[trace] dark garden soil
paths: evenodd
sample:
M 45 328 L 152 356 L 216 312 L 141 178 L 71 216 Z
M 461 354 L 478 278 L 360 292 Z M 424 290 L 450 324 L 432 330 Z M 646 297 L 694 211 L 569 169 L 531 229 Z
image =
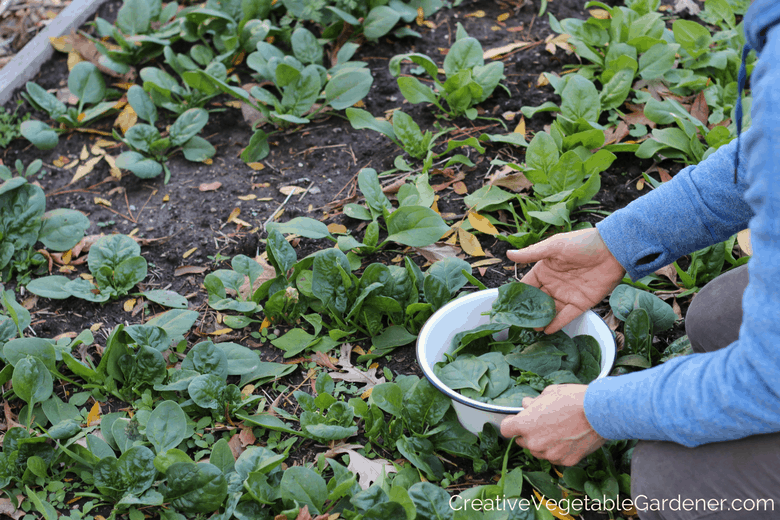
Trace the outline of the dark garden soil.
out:
M 150 275 L 140 289 L 171 289 L 187 297 L 190 309 L 199 311 L 201 316 L 187 338 L 191 345 L 208 337 L 218 341 L 234 341 L 259 350 L 262 360 L 282 362 L 282 352 L 249 336 L 256 326 L 216 336 L 210 334 L 224 328 L 217 313 L 207 307 L 203 276 L 220 265 L 216 261 L 241 253 L 252 257 L 265 251 L 263 226 L 286 199 L 279 188 L 296 185 L 307 191 L 291 196 L 275 219 L 285 221 L 300 215 L 344 225 L 361 238 L 361 222 L 342 215 L 341 204 L 356 201 L 356 176 L 361 168 L 370 167 L 380 172 L 391 169 L 399 150 L 386 138 L 370 131 L 355 131 L 341 114 L 331 113 L 312 123 L 271 137 L 271 153 L 256 172 L 237 157 L 252 133 L 237 108 L 223 106 L 223 112 L 214 112 L 202 134 L 218 149 L 211 165 L 188 162 L 179 155 L 170 159 L 171 179 L 166 186 L 161 179 L 142 180 L 127 172 L 120 180 L 110 176 L 108 164 L 102 159 L 86 177 L 70 183 L 79 165 L 68 169 L 53 165 L 73 162 L 103 136 L 86 133 L 69 134 L 54 151 L 41 152 L 19 138 L 1 154 L 4 164 L 11 165 L 19 158 L 26 164 L 41 157 L 47 173 L 37 180 L 47 194 L 47 209 L 66 207 L 83 211 L 92 222 L 87 234 L 123 233 L 146 239 L 141 252 L 148 262 Z M 536 17 L 540 6 L 517 0 L 513 2 L 465 2 L 458 8 L 440 10 L 431 20 L 436 28 L 413 27 L 424 36 L 420 39 L 387 39 L 362 47 L 355 59 L 367 61 L 375 79 L 364 108 L 376 115 L 401 107 L 425 128 L 432 128 L 436 117 L 425 105 L 406 105 L 387 67 L 389 59 L 398 53 L 421 52 L 439 61 L 454 41 L 457 21 L 488 50 L 517 41 L 542 42 L 551 32 L 546 16 Z M 102 324 L 95 336 L 98 345 L 104 345 L 106 333 L 120 323 L 140 323 L 165 310 L 149 301 L 127 305 L 125 300 L 98 305 L 75 299 L 61 301 L 31 298 L 26 301 L 33 315 L 32 328 L 37 336 L 52 337 Z M 510 95 L 500 88 L 483 105 L 484 115 L 501 119 L 505 112 L 518 112 L 514 120 L 505 122 L 510 132 L 518 125 L 520 107 L 559 100 L 550 86 L 535 86 L 541 72 L 563 72 L 564 66 L 577 64 L 577 58 L 559 49 L 553 55 L 541 44 L 504 57 L 506 82 Z M 649 190 L 637 190 L 637 180 L 653 164 L 624 153 L 602 176 L 602 188 L 590 209 L 613 212 Z M 482 186 L 493 158 L 523 163 L 523 148 L 494 144 L 482 155 L 467 147 L 476 167 L 462 169 L 469 193 Z M 497 287 L 528 270 L 506 260 L 507 243 L 479 235 L 485 253 L 503 261 L 475 274 L 487 287 Z M 67 83 L 66 55 L 57 53 L 35 81 L 47 89 L 60 88 Z M 443 126 L 459 126 L 459 139 L 483 133 L 507 133 L 497 120 L 440 120 Z M 395 350 L 386 365 L 398 374 L 419 374 L 412 345 Z M 449 188 L 439 192 L 438 208 L 444 216 L 459 221 L 466 209 L 461 196 Z M 585 17 L 582 0 L 553 0 L 546 7 L 556 18 Z M 364 259 L 364 266 L 372 262 L 398 263 L 406 254 L 421 266 L 427 261 L 413 250 L 389 249 Z M 299 259 L 331 244 L 327 241 L 303 239 L 294 240 Z M 526 122 L 529 133 L 540 130 L 553 119 L 543 112 Z M 685 333 L 680 323 L 661 337 L 660 348 Z M 113 0 L 101 8 L 99 15 L 112 21 L 121 3 Z M 92 127 L 110 133 L 113 117 Z M 595 223 L 604 216 L 593 212 L 577 217 Z M 289 378 L 293 387 L 302 381 L 304 368 Z M 199 191 L 201 184 L 221 183 L 215 191 Z M 68 276 L 89 272 L 81 263 Z M 124 148 L 105 148 L 108 155 L 117 156 Z M 441 174 L 432 177 L 431 185 L 448 180 Z M 596 309 L 603 317 L 609 309 L 605 302 Z M 512 14 L 504 22 L 495 21 L 502 12 Z M 250 227 L 229 220 L 239 209 L 238 218 Z M 689 302 L 679 301 L 683 314 Z

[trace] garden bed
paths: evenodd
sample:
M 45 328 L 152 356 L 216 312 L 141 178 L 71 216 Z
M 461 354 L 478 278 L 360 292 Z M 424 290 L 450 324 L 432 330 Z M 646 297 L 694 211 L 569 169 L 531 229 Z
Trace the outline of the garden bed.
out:
M 257 399 L 239 415 L 220 416 L 220 410 L 193 420 L 178 442 L 154 440 L 147 422 L 147 437 L 128 436 L 159 451 L 178 446 L 197 462 L 208 458 L 229 476 L 232 459 L 254 446 L 286 452 L 284 467 L 310 467 L 335 486 L 344 484 L 348 491 L 327 503 L 332 512 L 350 509 L 349 495 L 366 488 L 371 471 L 392 461 L 398 464 L 397 488 L 390 499 L 417 508 L 417 518 L 426 518 L 421 501 L 430 488 L 414 488 L 412 500 L 406 490 L 422 477 L 438 482 L 450 494 L 497 482 L 505 447 L 488 435 L 469 445 L 483 450 L 484 464 L 469 459 L 466 447 L 436 452 L 444 471 L 438 471 L 420 458 L 424 448 L 399 452 L 386 442 L 393 437 L 388 429 L 383 437 L 367 433 L 369 419 L 359 414 L 358 433 L 325 441 L 313 433 L 299 438 L 284 428 L 298 430 L 297 420 L 302 408 L 313 414 L 319 413 L 301 398 L 291 397 L 295 390 L 366 400 L 382 374 L 407 390 L 411 380 L 399 376 L 421 376 L 412 342 L 383 351 L 370 335 L 354 334 L 344 343 L 335 338 L 329 356 L 316 353 L 317 349 L 275 346 L 270 343 L 295 328 L 311 331 L 314 318 L 288 323 L 281 319 L 269 320 L 261 310 L 240 328 L 228 307 L 213 309 L 215 297 L 209 298 L 207 274 L 231 268 L 230 260 L 239 255 L 259 261 L 267 270 L 258 283 L 266 281 L 275 259 L 268 256 L 271 225 L 306 216 L 328 225 L 328 234 L 363 239 L 370 221 L 356 218 L 349 204 L 372 204 L 358 188 L 368 168 L 376 171 L 394 207 L 403 196 L 398 187 L 426 167 L 405 154 L 411 171 L 391 171 L 401 150 L 392 141 L 374 130 L 355 130 L 342 109 L 326 111 L 307 124 L 294 124 L 269 136 L 270 153 L 247 164 L 240 155 L 251 143 L 253 132 L 236 100 L 221 93 L 204 107 L 210 111 L 207 125 L 198 133 L 217 150 L 211 158 L 196 162 L 187 161 L 179 151 L 166 162 L 171 181 L 164 183 L 162 175 L 144 180 L 113 165 L 119 155 L 129 149 L 115 139 L 117 114 L 96 121 L 81 131 L 63 133 L 54 149 L 41 151 L 24 139 L 17 139 L 2 152 L 2 163 L 10 168 L 19 160 L 26 166 L 40 158 L 43 167 L 28 178 L 46 193 L 46 209 L 70 208 L 89 218 L 88 236 L 117 233 L 135 237 L 148 267 L 147 275 L 131 290 L 103 304 L 76 298 L 57 300 L 31 294 L 12 278 L 5 286 L 30 313 L 30 328 L 25 331 L 25 337 L 71 339 L 88 329 L 95 339 L 72 347 L 81 360 L 98 364 L 117 327 L 161 322 L 170 325 L 169 336 L 177 336 L 166 308 L 138 293 L 160 290 L 175 292 L 186 300 L 179 316 L 191 326 L 180 332 L 187 342 L 164 350 L 169 367 L 193 369 L 191 347 L 205 341 L 236 343 L 251 350 L 278 373 L 293 371 L 274 381 L 274 373 L 247 381 L 239 365 L 245 352 L 235 348 L 227 381 Z M 540 7 L 529 2 L 464 2 L 456 8 L 439 10 L 430 16 L 403 25 L 421 34 L 421 38 L 382 36 L 375 42 L 363 43 L 351 59 L 366 64 L 374 83 L 366 96 L 356 105 L 378 117 L 400 108 L 425 130 L 438 125 L 452 129 L 433 150 L 443 153 L 447 139 L 463 140 L 487 134 L 512 138 L 472 142 L 435 161 L 426 179 L 436 198 L 433 206 L 448 226 L 461 222 L 463 229 L 449 236 L 449 244 L 419 247 L 392 241 L 379 249 L 364 246 L 359 255 L 349 256 L 358 277 L 370 263 L 427 271 L 433 260 L 453 256 L 472 264 L 472 277 L 463 290 L 475 290 L 475 282 L 493 288 L 520 279 L 530 266 L 517 266 L 506 259 L 506 251 L 516 246 L 489 233 L 479 233 L 469 215 L 481 210 L 463 200 L 479 191 L 496 172 L 515 173 L 503 163 L 526 164 L 525 147 L 535 134 L 548 132 L 557 119 L 555 112 L 541 112 L 525 118 L 520 108 L 562 103 L 545 73 L 556 73 L 551 79 L 589 62 L 573 53 L 551 28 L 547 14 L 539 16 Z M 497 56 L 503 64 L 504 88 L 497 88 L 492 96 L 478 105 L 480 119 L 463 117 L 445 118 L 431 105 L 406 103 L 389 68 L 393 56 L 412 52 L 429 56 L 440 66 L 457 38 L 458 24 L 488 52 L 504 48 Z M 175 456 L 150 480 L 166 481 L 168 487 L 146 486 L 133 496 L 140 501 L 112 509 L 111 502 L 121 499 L 126 490 L 99 491 L 79 475 L 90 464 L 57 452 L 58 464 L 44 469 L 42 476 L 35 472 L 15 476 L 9 488 L 51 503 L 61 515 L 74 508 L 95 507 L 84 519 L 119 513 L 134 520 L 143 516 L 173 518 L 177 509 L 188 516 L 230 508 L 231 495 L 200 510 L 179 498 L 169 510 L 158 507 L 154 491 L 171 498 L 174 478 L 166 473 Z M 624 151 L 600 174 L 600 189 L 572 215 L 572 222 L 592 224 L 650 190 L 652 185 L 643 172 L 665 180 L 680 170 L 680 164 L 660 159 L 680 157 L 660 147 L 665 156 L 650 154 L 644 160 Z M 129 384 L 113 393 L 98 389 L 92 397 L 73 384 L 55 378 L 54 393 L 65 401 L 79 394 L 82 432 L 107 436 L 99 418 L 113 422 L 122 413 L 140 414 L 146 421 L 162 399 L 172 399 L 172 391 L 126 391 Z M 532 498 L 531 485 L 551 498 L 560 498 L 556 469 L 513 450 L 509 469 L 516 465 L 527 471 L 525 497 Z M 34 81 L 70 104 L 68 91 L 69 55 L 57 52 Z M 695 291 L 683 286 L 672 269 L 653 280 L 645 280 L 671 305 L 678 317 L 682 317 Z M 44 274 L 90 279 L 86 252 L 47 253 Z M 289 518 L 307 519 L 284 493 L 260 506 L 261 500 L 243 509 L 241 519 L 286 512 Z M 300 232 L 286 236 L 299 260 L 335 245 L 329 238 L 311 238 Z M 546 4 L 546 11 L 558 20 L 591 17 L 580 0 L 554 0 Z M 4 432 L 25 417 L 23 401 L 9 392 L 12 384 L 6 380 Z M 684 336 L 684 324 L 679 318 L 673 326 L 654 334 L 655 364 L 669 344 Z M 627 471 L 629 458 L 607 462 L 609 456 L 624 457 L 629 445 L 622 442 L 588 463 L 593 466 L 613 464 L 608 471 Z M 513 233 L 511 215 L 506 209 L 492 211 L 487 204 L 482 216 L 488 215 L 504 236 Z M 503 193 L 531 198 L 532 182 L 516 175 L 502 186 Z M 274 485 L 305 481 L 311 474 L 282 477 L 269 461 L 267 470 L 257 470 Z M 347 475 L 316 461 L 324 454 L 349 466 L 361 481 L 347 485 Z M 47 482 L 65 468 L 75 468 L 77 485 L 51 486 Z M 111 0 L 100 8 L 97 15 L 113 24 L 123 2 Z M 694 113 L 697 95 L 673 95 L 653 83 L 650 90 L 679 100 Z M 126 82 L 144 83 L 132 75 L 106 76 L 107 86 L 127 90 Z M 594 309 L 616 330 L 620 325 L 606 300 Z M 173 124 L 177 116 L 159 107 L 158 130 Z M 256 81 L 243 62 L 234 69 L 242 85 Z M 299 499 L 299 505 L 321 513 L 325 510 L 319 498 Z M 50 116 L 25 104 L 21 110 L 39 121 L 51 122 Z M 10 508 L 10 496 L 0 499 L 0 511 L 14 518 L 23 517 Z M 608 118 L 606 111 L 596 120 L 610 132 L 621 118 Z M 413 432 L 421 425 L 405 423 L 389 414 L 387 421 Z M 717 271 L 728 265 L 725 257 L 740 256 L 732 241 Z M 363 494 L 362 512 L 383 502 Z M 458 152 L 468 159 L 443 168 L 445 160 Z M 547 226 L 544 236 L 572 227 L 570 223 Z M 172 45 L 173 52 L 187 53 L 191 45 L 181 40 Z M 25 500 L 25 508 L 47 515 L 45 506 Z M 352 364 L 372 374 L 365 385 Z M 62 39 L 57 45 L 74 59 L 71 45 Z M 261 464 L 271 452 L 257 453 L 251 464 Z M 388 505 L 385 518 L 404 517 Z M 208 504 L 208 496 L 190 497 L 186 500 Z M 162 55 L 142 66 L 162 66 Z M 338 382 L 345 372 L 352 376 L 334 386 L 325 373 Z M 623 133 L 616 143 L 632 142 L 632 137 Z M 304 24 L 315 33 L 321 29 L 316 23 Z M 646 85 L 635 84 L 636 91 L 649 91 Z M 620 102 L 624 114 L 635 110 Z M 691 268 L 685 260 L 679 264 L 691 274 Z M 640 126 L 650 121 L 635 118 L 633 122 Z M 520 136 L 523 146 L 508 143 Z M 600 517 L 596 513 L 583 512 L 585 518 Z M 453 420 L 442 412 L 438 421 Z M 75 377 L 68 368 L 61 367 L 62 373 Z M 56 422 L 45 413 L 49 428 Z M 670 26 L 677 17 L 672 15 L 665 21 Z M 384 240 L 389 234 L 382 230 L 379 237 Z M 117 453 L 131 449 L 120 445 Z M 483 154 L 473 145 L 486 147 Z M 623 2 L 607 2 L 609 8 Z M 410 77 L 408 65 L 401 70 Z M 16 99 L 6 106 L 15 109 Z M 167 423 L 163 429 L 177 430 Z M 371 481 L 382 478 L 373 473 Z

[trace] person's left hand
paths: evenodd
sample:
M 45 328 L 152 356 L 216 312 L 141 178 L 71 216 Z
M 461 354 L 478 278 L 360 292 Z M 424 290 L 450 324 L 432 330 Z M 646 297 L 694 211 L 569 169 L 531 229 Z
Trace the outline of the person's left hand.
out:
M 607 442 L 592 428 L 585 415 L 583 405 L 587 385 L 564 384 L 547 386 L 541 395 L 535 398 L 525 397 L 522 403 L 524 410 L 515 416 L 504 419 L 501 425 L 501 433 L 506 437 L 519 436 L 516 441 L 518 445 L 529 450 L 534 457 L 548 460 L 554 464 L 569 466 L 575 465 L 583 458 Z

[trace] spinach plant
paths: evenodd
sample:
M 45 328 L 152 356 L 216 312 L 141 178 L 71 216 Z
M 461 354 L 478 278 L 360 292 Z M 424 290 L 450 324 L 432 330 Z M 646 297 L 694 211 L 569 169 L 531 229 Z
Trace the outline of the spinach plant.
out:
M 177 2 L 170 2 L 163 8 L 161 0 L 125 0 L 117 15 L 116 23 L 113 25 L 101 17 L 96 18 L 95 23 L 97 38 L 84 34 L 93 41 L 100 54 L 104 65 L 121 74 L 130 72 L 130 67 L 150 60 L 160 55 L 165 47 L 180 39 L 182 30 L 182 19 L 176 16 L 179 6 Z M 112 38 L 117 45 L 106 45 L 105 39 Z
M 9 112 L 4 108 L 0 110 L 0 147 L 5 148 L 9 145 L 12 140 L 21 136 L 20 128 L 20 124 L 30 118 L 30 114 L 26 114 L 23 116 L 18 116 L 17 113 L 23 102 L 20 100 L 13 112 Z
M 103 101 L 107 94 L 106 85 L 101 73 L 95 65 L 86 61 L 75 64 L 68 77 L 68 88 L 71 94 L 77 97 L 79 102 L 77 107 L 67 107 L 54 96 L 35 83 L 29 81 L 26 85 L 26 93 L 21 94 L 37 109 L 46 113 L 57 122 L 61 124 L 61 128 L 55 129 L 40 121 L 34 120 L 24 121 L 20 127 L 21 134 L 38 148 L 44 150 L 50 150 L 58 144 L 58 135 L 71 129 L 80 128 L 114 111 L 116 103 L 111 101 Z M 88 105 L 92 105 L 88 110 L 83 109 Z
M 64 299 L 72 296 L 93 302 L 101 303 L 124 296 L 138 283 L 147 276 L 147 262 L 140 254 L 140 247 L 135 240 L 126 235 L 108 235 L 100 238 L 91 246 L 87 261 L 92 277 L 92 281 L 81 278 L 71 280 L 61 275 L 54 275 L 38 278 L 27 285 L 27 289 L 34 294 L 53 299 Z
M 339 110 L 352 106 L 366 96 L 373 81 L 371 74 L 365 67 L 365 63 L 348 61 L 357 49 L 357 45 L 351 44 L 344 45 L 336 56 L 337 64 L 326 70 L 322 64 L 323 48 L 312 33 L 302 27 L 293 32 L 292 43 L 295 56 L 285 56 L 283 52 L 271 44 L 261 41 L 257 43 L 257 51 L 248 56 L 247 64 L 258 73 L 260 78 L 272 82 L 281 97 L 263 87 L 256 86 L 248 93 L 242 89 L 230 86 L 222 80 L 204 71 L 200 72 L 202 80 L 200 88 L 207 91 L 210 87 L 215 92 L 221 91 L 239 99 L 257 110 L 262 116 L 255 124 L 253 136 L 241 156 L 246 163 L 262 159 L 269 153 L 268 134 L 258 127 L 268 121 L 283 128 L 293 124 L 305 124 L 327 107 Z M 324 100 L 319 99 L 324 91 Z
M 475 106 L 488 99 L 503 78 L 503 62 L 495 61 L 485 65 L 482 47 L 478 40 L 469 36 L 459 22 L 456 41 L 449 50 L 443 64 L 446 80 L 442 83 L 438 77 L 438 67 L 430 57 L 418 53 L 398 55 L 391 59 L 389 64 L 390 72 L 394 77 L 399 75 L 401 62 L 407 59 L 420 66 L 434 80 L 435 88 L 428 87 L 415 78 L 407 76 L 402 77 L 397 80 L 401 92 L 408 101 L 414 104 L 426 102 L 434 105 L 449 116 L 453 117 L 465 114 L 470 119 L 476 119 L 478 115 Z
M 140 178 L 154 178 L 165 170 L 164 183 L 168 184 L 171 174 L 166 161 L 180 149 L 186 159 L 195 162 L 201 162 L 213 156 L 216 150 L 208 141 L 197 135 L 208 122 L 208 112 L 201 108 L 192 108 L 185 111 L 178 117 L 171 127 L 167 137 L 162 137 L 159 131 L 154 124 L 157 119 L 156 107 L 141 87 L 133 85 L 128 92 L 128 100 L 140 119 L 148 121 L 148 124 L 138 123 L 129 128 L 123 137 L 114 129 L 114 137 L 128 146 L 132 150 L 124 152 L 117 157 L 116 163 L 118 167 L 128 170 Z
M 227 69 L 222 63 L 213 58 L 210 50 L 196 46 L 191 50 L 192 60 L 188 55 L 175 53 L 168 45 L 164 50 L 165 61 L 182 80 L 181 84 L 170 74 L 158 67 L 146 67 L 140 70 L 144 90 L 148 92 L 154 104 L 180 115 L 187 110 L 193 108 L 205 108 L 208 102 L 221 92 L 217 90 L 208 88 L 209 84 L 206 84 L 206 91 L 201 90 L 203 83 L 198 71 L 202 70 L 199 65 L 204 66 L 206 73 L 224 82 L 228 81 Z
M 44 192 L 39 186 L 27 183 L 23 177 L 14 177 L 0 184 L 0 268 L 4 280 L 10 280 L 16 274 L 21 283 L 27 283 L 30 270 L 40 271 L 45 268 L 46 261 L 43 255 L 33 250 L 33 246 L 40 241 L 46 248 L 58 251 L 66 251 L 76 245 L 83 236 L 89 225 L 89 220 L 80 212 L 68 209 L 59 209 L 46 212 L 46 202 Z M 34 163 L 26 171 L 34 171 Z
M 263 271 L 263 267 L 254 260 L 244 255 L 236 255 L 231 262 L 232 269 L 219 269 L 207 275 L 204 280 L 204 286 L 208 293 L 208 302 L 210 307 L 218 311 L 231 310 L 249 315 L 260 311 L 262 307 L 251 299 L 253 285 Z M 226 293 L 229 289 L 231 297 Z

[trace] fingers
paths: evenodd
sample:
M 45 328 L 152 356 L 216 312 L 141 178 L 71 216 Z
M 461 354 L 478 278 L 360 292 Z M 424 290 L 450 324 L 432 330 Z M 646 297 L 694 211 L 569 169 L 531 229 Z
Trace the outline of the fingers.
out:
M 583 310 L 570 304 L 565 306 L 561 309 L 559 309 L 551 323 L 546 326 L 544 330 L 545 334 L 550 335 L 560 330 L 584 312 Z
M 543 259 L 550 255 L 550 248 L 555 244 L 554 237 L 518 250 L 511 250 L 507 252 L 507 257 L 514 262 L 523 263 L 533 263 Z

